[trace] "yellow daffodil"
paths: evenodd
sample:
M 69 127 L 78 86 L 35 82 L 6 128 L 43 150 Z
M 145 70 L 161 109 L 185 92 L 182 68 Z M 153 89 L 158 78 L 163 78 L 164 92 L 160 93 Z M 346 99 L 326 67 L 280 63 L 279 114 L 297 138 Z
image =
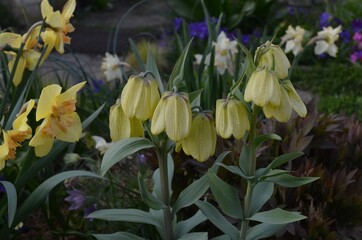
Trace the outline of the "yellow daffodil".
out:
M 287 78 L 288 74 L 288 71 L 291 66 L 289 61 L 287 57 L 279 45 L 275 45 L 269 42 L 266 42 L 262 47 L 258 47 L 257 51 L 256 52 L 256 56 L 259 56 L 259 59 L 257 63 L 256 63 L 259 68 L 266 67 L 274 71 L 275 71 L 276 75 L 279 79 L 283 79 Z
M 279 83 L 276 75 L 266 67 L 262 68 L 257 68 L 252 74 L 247 84 L 245 89 L 244 100 L 247 102 L 253 101 L 257 106 L 263 106 L 269 103 L 276 106 L 280 104 L 281 92 Z
M 214 124 L 214 120 L 211 114 L 206 112 L 202 113 L 197 113 L 193 120 L 191 125 L 191 129 L 189 135 L 177 143 L 177 150 L 178 152 L 182 146 L 183 151 L 188 155 L 190 155 L 198 161 L 203 162 L 207 160 L 211 156 L 214 154 L 216 146 L 216 132 Z
M 110 135 L 113 142 L 132 137 L 143 137 L 144 135 L 143 127 L 142 126 L 142 122 L 139 120 L 134 118 L 130 119 L 126 116 L 122 108 L 121 101 L 122 100 L 118 99 L 116 104 L 111 107 L 110 112 L 109 119 L 109 123 Z
M 13 71 L 18 52 L 17 52 L 21 45 L 24 40 L 25 44 L 22 50 L 21 55 L 17 57 L 19 58 L 16 70 L 13 79 L 14 86 L 18 86 L 21 82 L 23 77 L 24 70 L 27 69 L 33 71 L 40 57 L 41 53 L 34 48 L 37 42 L 36 36 L 39 34 L 40 28 L 35 28 L 31 32 L 24 35 L 23 36 L 18 34 L 10 33 L 0 33 L 0 46 L 4 47 L 7 45 L 14 50 L 4 52 L 11 57 L 11 59 L 8 64 L 9 72 Z
M 160 95 L 158 91 L 158 82 L 154 79 L 149 79 L 145 77 L 141 76 L 131 76 L 128 81 L 123 90 L 121 96 L 122 102 L 121 100 L 123 110 L 125 114 L 128 118 L 135 118 L 142 121 L 149 119 L 152 115 L 160 99 Z
M 30 100 L 26 105 L 26 110 L 22 113 L 14 120 L 13 125 L 13 129 L 8 131 L 3 131 L 3 139 L 4 139 L 3 143 L 0 147 L 0 171 L 5 165 L 5 160 L 11 160 L 15 159 L 16 155 L 16 148 L 19 147 L 24 140 L 31 138 L 32 134 L 32 129 L 27 123 L 27 117 L 34 106 L 34 100 Z
M 64 44 L 70 44 L 70 37 L 67 36 L 67 34 L 73 32 L 75 27 L 70 23 L 70 19 L 73 15 L 76 5 L 76 0 L 68 0 L 64 6 L 62 12 L 58 11 L 54 11 L 52 6 L 49 4 L 48 0 L 42 0 L 41 5 L 41 9 L 42 17 L 45 18 L 46 23 L 49 25 L 41 35 L 43 40 L 48 46 L 47 53 L 44 55 L 48 55 L 50 51 L 54 48 L 60 53 L 64 53 Z
M 188 94 L 183 92 L 177 93 L 167 91 L 163 93 L 162 97 L 157 106 L 154 112 L 151 122 L 151 132 L 156 135 L 164 131 L 171 140 L 175 141 L 179 141 L 184 138 L 189 134 L 191 126 L 192 118 L 191 110 L 189 101 Z
M 63 93 L 61 93 L 62 88 L 56 84 L 49 85 L 42 90 L 38 103 L 36 114 L 36 120 L 38 121 L 44 119 L 40 126 L 36 130 L 34 137 L 30 141 L 29 145 L 35 147 L 35 155 L 41 157 L 47 155 L 50 151 L 54 142 L 54 138 L 68 142 L 75 142 L 80 139 L 82 132 L 82 127 L 80 119 L 77 113 L 75 112 L 76 108 L 76 93 L 82 88 L 83 88 L 86 82 L 82 82 L 75 85 Z
M 281 85 L 281 98 L 280 105 L 276 106 L 269 104 L 262 107 L 263 111 L 266 117 L 269 118 L 273 117 L 280 122 L 287 122 L 290 118 L 292 114 L 292 110 L 296 111 L 299 116 L 305 117 L 307 113 L 306 107 L 294 88 L 290 80 L 284 80 Z
M 250 124 L 246 110 L 242 102 L 238 100 L 234 99 L 219 99 L 216 103 L 216 131 L 218 135 L 225 139 L 229 138 L 233 136 L 237 139 L 241 139 L 244 135 L 247 130 L 250 130 Z

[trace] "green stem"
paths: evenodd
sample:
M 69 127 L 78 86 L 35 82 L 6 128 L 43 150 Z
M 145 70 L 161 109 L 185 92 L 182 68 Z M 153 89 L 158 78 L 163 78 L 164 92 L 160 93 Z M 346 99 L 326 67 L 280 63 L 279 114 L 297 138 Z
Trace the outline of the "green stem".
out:
M 249 222 L 248 218 L 250 218 L 251 212 L 251 203 L 253 192 L 255 185 L 255 181 L 256 180 L 252 179 L 247 181 L 247 187 L 246 194 L 244 200 L 244 220 L 242 221 L 242 225 L 240 231 L 240 240 L 246 240 L 246 236 L 249 226 Z M 256 163 L 256 147 L 255 143 L 256 135 L 256 118 L 260 107 L 254 106 L 254 110 L 250 120 L 250 124 L 251 124 L 250 128 L 249 141 L 250 155 L 249 176 L 253 176 L 255 175 Z
M 166 206 L 163 210 L 164 211 L 164 215 L 166 238 L 168 240 L 173 240 L 172 218 L 170 204 L 170 198 L 169 187 L 168 176 L 167 157 L 167 153 L 164 147 L 160 146 L 162 147 L 157 151 L 158 165 L 159 163 L 160 179 L 161 185 L 162 199 Z

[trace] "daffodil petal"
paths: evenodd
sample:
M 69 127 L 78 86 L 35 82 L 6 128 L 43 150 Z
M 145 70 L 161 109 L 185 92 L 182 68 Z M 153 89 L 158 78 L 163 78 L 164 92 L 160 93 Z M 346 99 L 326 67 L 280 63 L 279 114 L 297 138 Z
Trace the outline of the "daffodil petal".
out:
M 86 82 L 87 81 L 83 81 L 71 87 L 63 93 L 59 95 L 57 95 L 56 99 L 56 103 L 59 104 L 63 103 L 61 102 L 72 100 L 76 100 L 77 94 L 78 90 L 79 91 L 85 86 Z
M 27 123 L 27 117 L 30 112 L 33 108 L 35 104 L 35 102 L 32 98 L 27 104 L 27 106 L 26 111 L 21 114 L 14 120 L 13 125 L 13 129 L 16 130 L 22 131 L 26 131 L 30 128 L 28 124 Z
M 23 76 L 24 71 L 26 67 L 26 59 L 22 56 L 20 56 L 18 62 L 13 79 L 13 82 L 15 86 L 17 86 L 21 83 Z M 10 73 L 12 70 L 13 72 L 14 63 L 15 65 L 16 56 L 14 56 L 14 57 L 11 61 L 10 60 L 8 65 Z
M 54 13 L 53 8 L 49 3 L 48 0 L 42 0 L 41 5 L 41 13 L 43 17 L 43 18 L 47 18 L 47 19 Z
M 62 16 L 65 21 L 69 21 L 69 20 L 73 15 L 76 5 L 76 1 L 74 0 L 68 0 L 64 6 L 62 10 Z
M 57 84 L 53 84 L 45 87 L 42 91 L 40 97 L 38 101 L 36 115 L 36 120 L 38 121 L 46 117 L 52 113 L 52 109 L 56 104 L 56 98 L 60 93 L 62 88 L 58 85 Z

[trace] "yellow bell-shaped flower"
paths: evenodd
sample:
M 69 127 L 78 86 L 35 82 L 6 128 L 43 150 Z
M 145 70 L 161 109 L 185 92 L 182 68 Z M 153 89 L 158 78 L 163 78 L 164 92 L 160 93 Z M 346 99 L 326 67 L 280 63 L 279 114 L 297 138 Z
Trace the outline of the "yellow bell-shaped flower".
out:
M 113 142 L 132 137 L 144 137 L 144 130 L 143 132 L 142 122 L 139 120 L 134 118 L 130 119 L 126 116 L 122 108 L 121 101 L 122 103 L 121 99 L 118 99 L 116 103 L 112 106 L 110 110 L 109 121 L 110 136 Z
M 260 55 L 259 56 L 259 62 L 257 63 L 257 67 L 266 67 L 275 71 L 276 75 L 279 79 L 283 79 L 287 78 L 288 74 L 288 71 L 291 66 L 289 61 L 286 55 L 279 45 L 275 45 L 270 43 L 271 42 L 268 42 L 263 45 L 267 47 L 265 48 L 261 48 L 259 47 L 256 52 L 256 56 Z
M 241 139 L 244 135 L 247 130 L 250 130 L 250 124 L 247 112 L 242 102 L 238 100 L 234 99 L 218 99 L 216 103 L 216 131 L 218 135 L 225 139 L 229 138 L 233 136 L 237 139 Z
M 275 74 L 266 67 L 262 68 L 257 68 L 252 74 L 246 86 L 244 96 L 244 100 L 247 102 L 253 101 L 257 105 L 261 107 L 269 103 L 276 106 L 280 104 L 280 100 L 281 94 L 280 86 L 277 78 Z
M 281 98 L 280 105 L 276 106 L 269 104 L 266 105 L 262 108 L 265 115 L 268 118 L 274 117 L 277 121 L 282 122 L 287 122 L 290 118 L 292 114 L 292 110 L 296 111 L 299 116 L 305 117 L 307 113 L 307 110 L 305 105 L 297 93 L 292 84 L 290 80 L 283 80 L 281 86 Z
M 128 81 L 123 90 L 121 96 L 122 102 L 121 100 L 123 110 L 125 114 L 128 118 L 135 118 L 139 120 L 144 121 L 152 117 L 154 111 L 160 99 L 160 96 L 158 90 L 158 82 L 154 79 L 149 79 L 145 77 L 141 76 L 131 76 Z
M 35 147 L 35 155 L 41 157 L 47 155 L 51 150 L 55 138 L 67 142 L 75 142 L 80 139 L 82 132 L 82 125 L 78 114 L 75 112 L 76 108 L 76 95 L 79 90 L 83 88 L 86 82 L 82 82 L 73 86 L 63 93 L 61 93 L 62 88 L 56 84 L 49 85 L 42 90 L 37 106 L 36 117 L 37 121 L 44 119 L 40 126 L 36 130 L 36 132 L 28 145 Z
M 192 118 L 191 109 L 189 101 L 188 94 L 183 92 L 177 93 L 167 91 L 163 93 L 163 94 L 154 112 L 151 122 L 151 132 L 156 135 L 164 131 L 171 140 L 175 141 L 179 141 L 184 138 L 189 134 L 191 126 Z
M 205 112 L 197 113 L 194 117 L 191 125 L 191 129 L 189 135 L 183 139 L 177 144 L 179 149 L 181 146 L 183 150 L 187 155 L 191 155 L 195 159 L 200 162 L 204 162 L 211 156 L 214 154 L 216 146 L 216 132 L 214 124 L 214 120 L 211 113 Z

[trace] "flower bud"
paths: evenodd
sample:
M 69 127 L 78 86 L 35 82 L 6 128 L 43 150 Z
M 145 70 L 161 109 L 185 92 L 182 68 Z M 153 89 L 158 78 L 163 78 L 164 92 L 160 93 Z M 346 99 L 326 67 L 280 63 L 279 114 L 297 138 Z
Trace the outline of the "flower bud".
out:
M 257 67 L 264 67 L 264 66 L 275 71 L 276 72 L 276 76 L 280 79 L 285 79 L 288 75 L 288 71 L 291 66 L 289 61 L 283 50 L 281 49 L 279 45 L 275 45 L 270 43 L 271 42 L 268 42 L 264 45 L 267 45 L 266 49 L 261 50 L 260 46 L 257 50 L 257 54 L 258 52 L 260 54 L 260 58 Z M 264 52 L 259 52 L 262 51 Z
M 277 78 L 275 74 L 267 68 L 265 67 L 263 68 L 257 68 L 252 74 L 246 86 L 244 96 L 244 100 L 247 102 L 253 101 L 257 105 L 261 107 L 269 103 L 276 106 L 280 104 L 280 99 L 281 93 L 279 83 Z
M 116 141 L 127 138 L 134 137 L 143 137 L 144 133 L 141 120 L 135 119 L 136 118 L 131 119 L 127 118 L 122 108 L 120 99 L 118 99 L 116 104 L 111 107 L 110 111 L 109 120 L 109 124 L 110 134 L 112 141 Z
M 189 101 L 188 94 L 183 92 L 177 93 L 167 91 L 163 93 L 162 97 L 157 106 L 154 112 L 151 122 L 151 132 L 156 135 L 164 131 L 170 139 L 174 141 L 178 141 L 184 138 L 189 134 L 192 120 L 191 109 Z
M 216 132 L 214 124 L 214 120 L 211 114 L 206 112 L 201 113 L 197 113 L 193 119 L 190 132 L 188 136 L 180 141 L 180 145 L 177 147 L 182 147 L 183 151 L 188 155 L 190 155 L 198 161 L 203 162 L 207 160 L 211 156 L 214 154 L 216 146 Z
M 128 118 L 135 118 L 141 121 L 144 121 L 152 117 L 152 115 L 160 98 L 157 81 L 153 79 L 149 79 L 141 76 L 131 76 L 129 79 L 122 92 L 121 98 L 122 100 L 122 107 L 125 114 Z
M 236 139 L 240 139 L 245 135 L 246 130 L 250 130 L 250 125 L 248 115 L 242 102 L 238 100 L 234 99 L 219 99 L 216 103 L 216 131 L 218 135 L 225 139 L 229 138 L 233 135 Z
M 281 85 L 281 98 L 280 105 L 276 106 L 269 104 L 263 106 L 263 111 L 266 117 L 269 118 L 274 117 L 277 121 L 282 122 L 287 122 L 290 118 L 292 114 L 292 110 L 296 111 L 299 116 L 305 117 L 307 113 L 307 110 L 304 104 L 295 90 L 290 80 L 284 80 Z

